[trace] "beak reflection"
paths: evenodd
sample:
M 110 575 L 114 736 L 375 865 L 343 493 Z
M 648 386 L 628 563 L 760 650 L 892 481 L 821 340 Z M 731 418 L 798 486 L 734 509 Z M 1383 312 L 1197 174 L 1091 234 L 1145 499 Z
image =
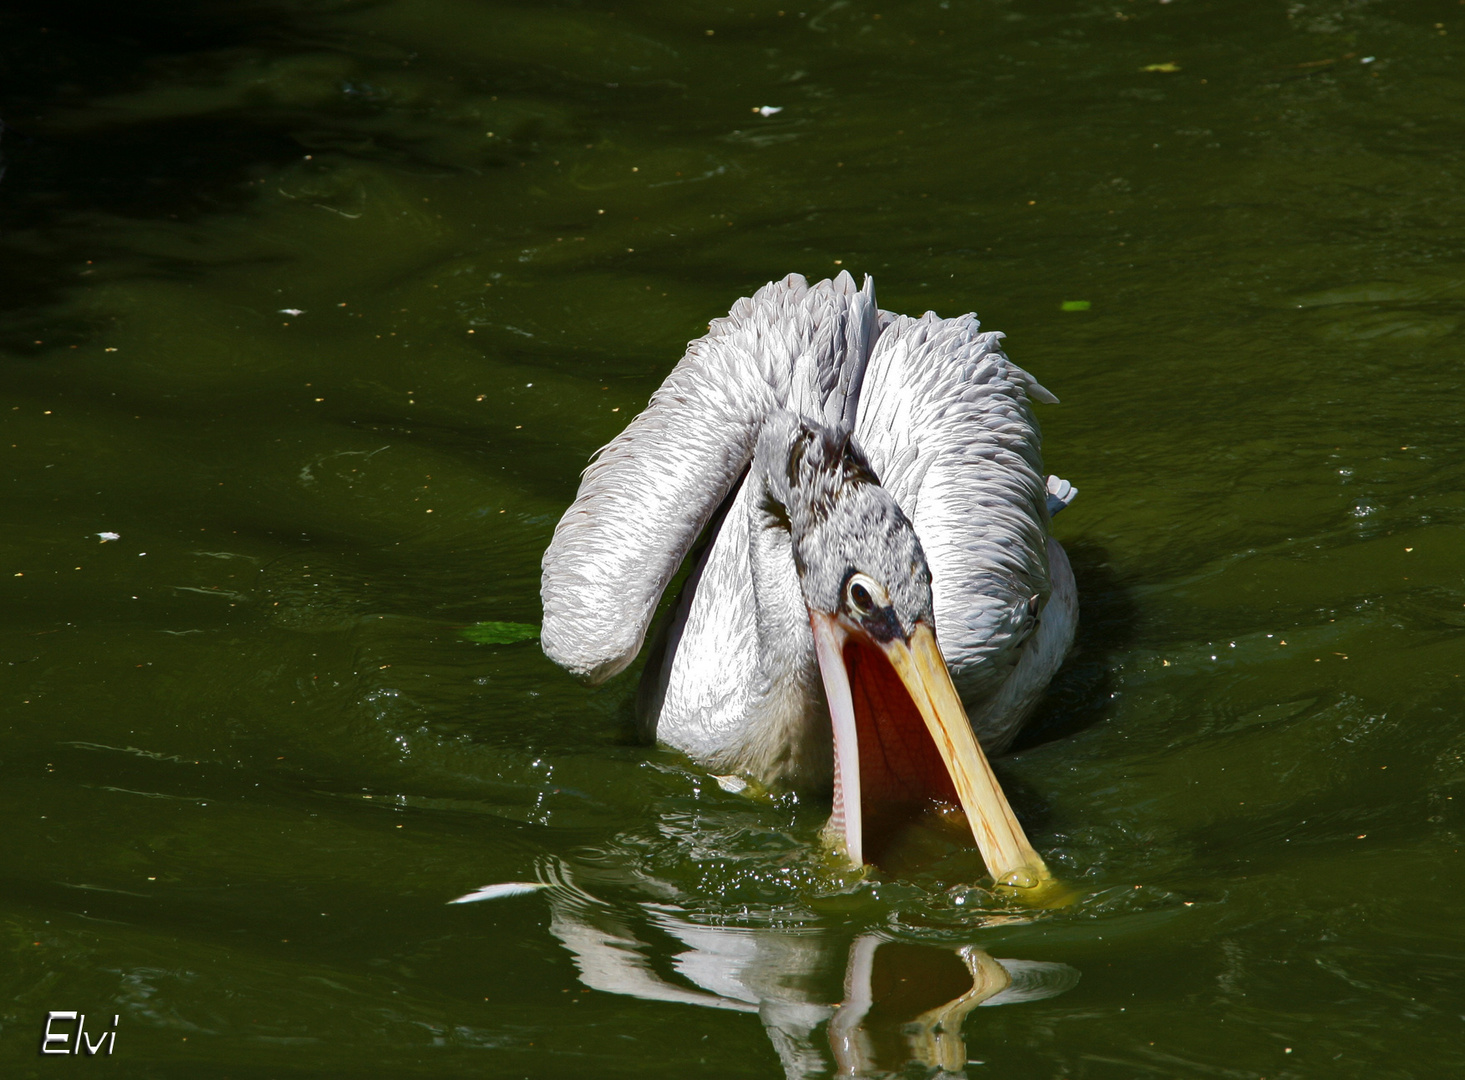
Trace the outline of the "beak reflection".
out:
M 971 1050 L 966 1033 L 980 1042 L 994 1037 L 990 1026 L 968 1019 L 978 1007 L 1033 1004 L 1067 992 L 1079 983 L 1080 971 L 1064 963 L 995 957 L 976 944 L 933 943 L 897 938 L 882 932 L 854 933 L 842 926 L 720 926 L 663 899 L 613 903 L 590 893 L 559 860 L 545 859 L 540 865 L 541 892 L 551 907 L 550 931 L 572 955 L 580 983 L 588 989 L 645 1000 L 698 1006 L 755 1015 L 760 1019 L 791 1080 L 908 1075 L 918 1065 L 921 1075 L 962 1076 Z M 994 921 L 1013 928 L 1013 915 L 995 915 Z M 676 891 L 668 882 L 656 882 L 669 894 Z

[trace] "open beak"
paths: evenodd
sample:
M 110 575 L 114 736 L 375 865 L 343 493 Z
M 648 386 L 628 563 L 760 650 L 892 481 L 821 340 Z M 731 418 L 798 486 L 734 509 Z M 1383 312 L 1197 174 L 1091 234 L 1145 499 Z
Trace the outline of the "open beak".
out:
M 918 715 L 946 777 L 967 817 L 976 844 L 993 879 L 1000 886 L 1046 893 L 1054 882 L 1044 862 L 1027 839 L 978 744 L 930 626 L 918 624 L 908 640 L 875 641 L 861 629 L 824 613 L 811 612 L 811 624 L 834 731 L 835 783 L 834 829 L 843 834 L 849 858 L 858 865 L 865 861 L 863 788 L 901 783 L 900 768 L 917 777 L 921 759 L 936 767 L 927 746 L 910 747 L 917 734 L 895 731 L 897 714 Z M 860 737 L 879 739 L 882 753 L 899 759 L 893 769 L 868 780 L 862 776 Z M 878 650 L 888 667 L 873 656 Z

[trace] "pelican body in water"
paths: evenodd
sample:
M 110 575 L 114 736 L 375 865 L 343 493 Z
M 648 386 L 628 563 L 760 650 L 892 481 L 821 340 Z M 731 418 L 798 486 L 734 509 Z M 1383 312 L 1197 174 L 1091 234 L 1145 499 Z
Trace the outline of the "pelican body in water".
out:
M 1077 622 L 1077 600 L 1068 559 L 1048 533 L 1050 516 L 1073 498 L 1071 485 L 1043 473 L 1033 403 L 1057 400 L 1001 351 L 1001 333 L 981 332 L 976 316 L 911 318 L 879 310 L 870 278 L 861 287 L 845 273 L 813 285 L 793 274 L 739 301 L 691 346 L 643 411 L 595 457 L 543 557 L 543 644 L 546 655 L 586 682 L 599 684 L 638 656 L 663 592 L 704 530 L 709 538 L 648 655 L 636 703 L 641 729 L 719 774 L 742 774 L 769 786 L 834 793 L 831 830 L 856 865 L 875 854 L 892 817 L 934 800 L 961 804 L 989 871 L 1000 884 L 1035 887 L 1051 879 L 1012 812 L 984 757 L 1008 746 L 1070 648 Z

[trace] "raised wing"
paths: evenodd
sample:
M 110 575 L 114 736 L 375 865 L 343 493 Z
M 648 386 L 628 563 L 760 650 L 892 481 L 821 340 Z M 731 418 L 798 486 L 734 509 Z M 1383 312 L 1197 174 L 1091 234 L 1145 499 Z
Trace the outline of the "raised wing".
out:
M 1001 352 L 1001 333 L 983 333 L 974 314 L 944 320 L 929 312 L 919 319 L 893 316 L 868 361 L 854 434 L 886 487 L 914 525 L 930 565 L 938 640 L 959 692 L 968 705 L 994 696 L 1011 675 L 1050 591 L 1047 542 L 1048 492 L 1040 456 L 1040 433 L 1029 402 L 1056 402 L 1056 398 Z
M 871 280 L 858 289 L 847 272 L 811 287 L 801 275 L 790 275 L 737 302 L 727 317 L 713 321 L 706 336 L 694 341 L 642 413 L 599 453 L 584 473 L 577 497 L 560 521 L 542 561 L 543 651 L 585 682 L 598 683 L 623 669 L 638 653 L 662 593 L 701 531 L 737 482 L 749 462 L 763 418 L 777 406 L 833 423 L 853 417 L 861 376 L 879 325 Z

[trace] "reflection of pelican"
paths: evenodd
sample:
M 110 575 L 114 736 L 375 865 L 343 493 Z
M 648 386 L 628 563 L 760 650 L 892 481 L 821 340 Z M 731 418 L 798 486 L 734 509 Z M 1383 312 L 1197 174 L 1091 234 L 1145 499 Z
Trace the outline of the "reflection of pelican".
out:
M 832 1063 L 837 1076 L 900 1075 L 909 1061 L 959 1076 L 968 1060 L 961 1025 L 973 1008 L 1042 1000 L 1065 992 L 1078 982 L 1079 972 L 1067 964 L 994 958 L 977 946 L 938 946 L 896 940 L 881 934 L 795 928 L 753 928 L 703 923 L 674 903 L 652 901 L 619 908 L 593 897 L 574 883 L 563 866 L 547 860 L 542 866 L 552 913 L 550 930 L 574 956 L 581 982 L 592 989 L 660 1002 L 687 1004 L 757 1014 L 791 1079 L 828 1075 Z
M 973 735 L 994 751 L 1007 745 L 1068 650 L 1076 624 L 1076 598 L 1067 558 L 1047 533 L 1049 515 L 1072 498 L 1071 486 L 1043 474 L 1030 399 L 1056 400 L 1000 351 L 998 334 L 980 333 L 976 317 L 913 319 L 878 310 L 869 278 L 861 290 L 845 273 L 811 287 L 795 274 L 740 301 L 690 349 L 640 415 L 594 460 L 543 558 L 544 650 L 587 682 L 598 682 L 627 667 L 639 651 L 662 593 L 705 526 L 712 534 L 646 664 L 637 705 L 645 730 L 720 773 L 742 773 L 767 784 L 834 790 L 833 828 L 856 863 L 877 855 L 896 819 L 890 809 L 939 799 L 961 803 L 989 869 L 1000 882 L 1036 884 L 1048 873 L 1022 833 Z

